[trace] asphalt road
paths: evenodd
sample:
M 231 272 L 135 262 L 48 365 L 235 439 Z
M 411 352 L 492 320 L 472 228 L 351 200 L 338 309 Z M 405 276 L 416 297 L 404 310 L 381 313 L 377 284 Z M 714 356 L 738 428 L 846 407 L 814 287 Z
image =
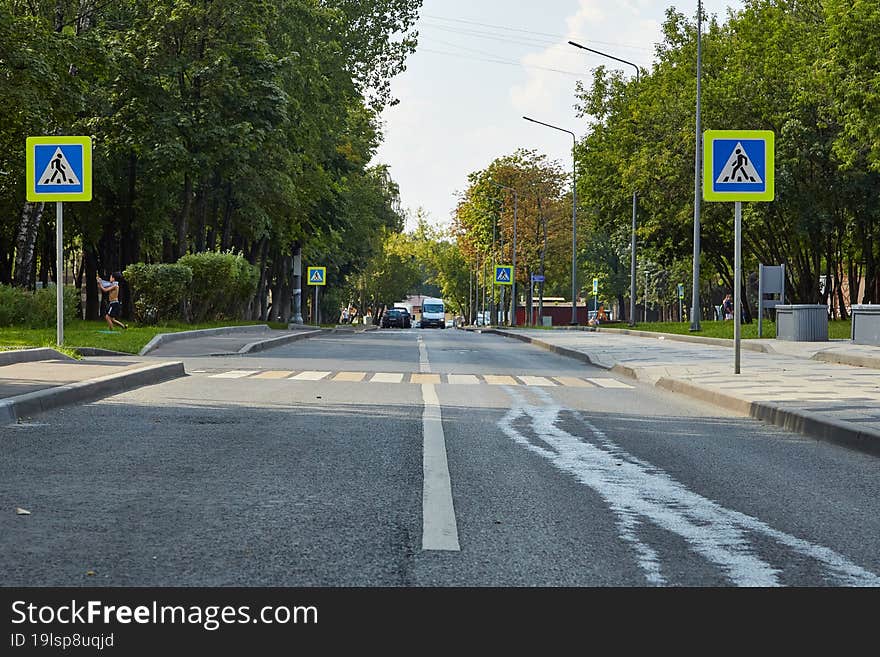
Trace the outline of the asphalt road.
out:
M 720 411 L 507 338 L 448 330 L 385 330 L 351 335 L 326 335 L 246 357 L 186 357 L 187 377 L 88 404 L 47 413 L 17 427 L 0 430 L 0 585 L 18 586 L 851 586 L 880 584 L 880 460 Z M 15 515 L 15 506 L 28 509 L 32 515 Z

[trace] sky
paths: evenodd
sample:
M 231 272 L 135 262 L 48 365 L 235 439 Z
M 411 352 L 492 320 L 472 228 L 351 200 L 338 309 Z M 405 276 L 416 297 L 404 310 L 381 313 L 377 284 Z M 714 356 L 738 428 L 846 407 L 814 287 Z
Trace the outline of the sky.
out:
M 467 188 L 467 174 L 486 168 L 495 158 L 511 154 L 519 148 L 536 149 L 571 170 L 571 136 L 521 119 L 523 115 L 575 132 L 579 140 L 587 129 L 587 120 L 576 116 L 575 84 L 580 80 L 589 85 L 592 69 L 600 65 L 623 70 L 628 75 L 635 75 L 635 68 L 568 45 L 571 40 L 650 69 L 667 7 L 673 6 L 687 15 L 695 15 L 697 0 L 424 0 L 418 26 L 419 46 L 407 61 L 407 70 L 392 80 L 392 92 L 400 102 L 382 113 L 384 140 L 373 162 L 386 164 L 400 188 L 402 205 L 410 216 L 406 228 L 412 228 L 416 209 L 423 208 L 432 224 L 448 225 L 460 192 Z M 704 11 L 725 21 L 729 7 L 741 8 L 741 0 L 703 0 Z

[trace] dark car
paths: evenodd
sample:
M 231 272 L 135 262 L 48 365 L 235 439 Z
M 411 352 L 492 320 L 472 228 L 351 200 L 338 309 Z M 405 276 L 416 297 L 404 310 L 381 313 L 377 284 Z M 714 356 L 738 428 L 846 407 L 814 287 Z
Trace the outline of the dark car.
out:
M 393 308 L 386 311 L 381 320 L 381 328 L 390 328 L 394 327 L 405 328 L 411 328 L 412 324 L 411 316 L 407 310 L 400 308 Z

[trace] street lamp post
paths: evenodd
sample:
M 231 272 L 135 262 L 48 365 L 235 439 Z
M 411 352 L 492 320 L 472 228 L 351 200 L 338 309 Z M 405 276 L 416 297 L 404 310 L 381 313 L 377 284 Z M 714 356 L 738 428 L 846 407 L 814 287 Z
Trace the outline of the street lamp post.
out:
M 701 192 L 700 188 L 701 168 L 701 67 L 702 60 L 701 41 L 701 19 L 702 13 L 701 0 L 697 2 L 697 56 L 696 89 L 696 108 L 694 194 L 694 226 L 692 294 L 690 331 L 701 331 L 700 318 L 699 284 L 700 272 L 700 208 Z
M 576 214 L 577 203 L 576 190 L 576 165 L 575 158 L 576 136 L 573 132 L 553 125 L 536 120 L 526 116 L 522 116 L 525 120 L 545 126 L 571 135 L 573 140 L 572 155 L 573 166 L 572 177 L 572 192 L 573 196 L 572 211 L 572 259 L 571 276 L 572 298 L 572 308 L 571 325 L 577 325 L 577 255 L 576 250 L 577 244 L 576 237 L 577 233 Z
M 636 231 L 637 209 L 637 193 L 635 190 L 633 193 L 631 240 L 631 284 L 630 307 L 630 317 L 629 326 L 635 326 L 636 320 L 635 316 L 636 296 Z M 587 47 L 573 41 L 568 41 L 569 44 L 581 49 L 597 54 L 634 67 L 636 74 L 636 81 L 638 86 L 640 79 L 640 69 L 636 64 L 595 49 Z
M 515 188 L 499 184 L 493 181 L 488 181 L 492 184 L 502 189 L 512 191 L 514 195 L 514 217 L 513 230 L 512 253 L 511 297 L 511 309 L 510 326 L 516 326 L 516 252 L 517 230 L 518 198 L 518 193 Z

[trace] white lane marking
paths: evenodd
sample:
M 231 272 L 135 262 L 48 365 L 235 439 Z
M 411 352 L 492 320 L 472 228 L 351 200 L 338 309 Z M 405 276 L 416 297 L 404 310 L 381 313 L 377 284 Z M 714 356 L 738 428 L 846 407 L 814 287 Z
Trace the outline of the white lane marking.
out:
M 581 417 L 582 422 L 590 430 L 599 446 L 585 442 L 559 427 L 561 408 L 545 391 L 535 389 L 534 393 L 546 403 L 542 406 L 532 406 L 514 386 L 506 389 L 514 402 L 511 409 L 498 423 L 499 428 L 517 443 L 549 460 L 559 470 L 574 475 L 577 480 L 595 490 L 606 502 L 616 517 L 621 538 L 633 547 L 639 564 L 651 584 L 661 585 L 666 583 L 657 551 L 639 538 L 638 530 L 641 524 L 648 522 L 682 537 L 693 551 L 719 567 L 734 584 L 742 586 L 779 586 L 780 570 L 761 558 L 752 539 L 774 540 L 816 562 L 828 578 L 842 586 L 879 586 L 880 578 L 834 551 L 777 530 L 755 518 L 727 508 L 688 489 L 659 468 L 624 451 L 589 421 Z M 531 430 L 553 449 L 536 445 L 516 428 L 517 420 L 524 417 L 531 421 Z
M 294 371 L 265 371 L 250 378 L 259 379 L 279 379 L 288 378 Z
M 423 418 L 424 445 L 423 450 L 423 533 L 422 546 L 423 550 L 437 550 L 460 551 L 460 547 L 454 508 L 439 398 L 433 384 L 421 384 L 424 405 Z
M 478 377 L 473 375 L 462 375 L 451 374 L 447 375 L 448 383 L 451 384 L 461 385 L 462 384 L 480 384 L 480 381 Z
M 380 372 L 373 375 L 369 382 L 382 383 L 400 383 L 403 381 L 404 373 L 384 373 Z
M 595 386 L 581 379 L 576 377 L 558 376 L 554 376 L 553 379 L 560 384 L 567 387 L 593 387 Z
M 325 372 L 315 371 L 306 371 L 289 378 L 289 380 L 307 381 L 317 381 L 322 379 L 331 374 L 329 371 Z
M 597 386 L 604 388 L 613 388 L 630 389 L 634 387 L 628 384 L 609 378 L 588 378 L 585 380 L 589 381 Z
M 539 376 L 518 376 L 519 379 L 522 380 L 525 385 L 530 386 L 543 386 L 550 387 L 557 385 L 552 381 L 547 378 Z
M 431 373 L 431 367 L 428 357 L 427 348 L 422 336 L 418 336 L 418 343 L 420 356 L 420 360 L 419 364 L 421 373 Z
M 246 371 L 238 370 L 229 371 L 213 375 L 208 378 L 227 378 L 231 379 L 247 377 L 258 372 L 259 370 Z

